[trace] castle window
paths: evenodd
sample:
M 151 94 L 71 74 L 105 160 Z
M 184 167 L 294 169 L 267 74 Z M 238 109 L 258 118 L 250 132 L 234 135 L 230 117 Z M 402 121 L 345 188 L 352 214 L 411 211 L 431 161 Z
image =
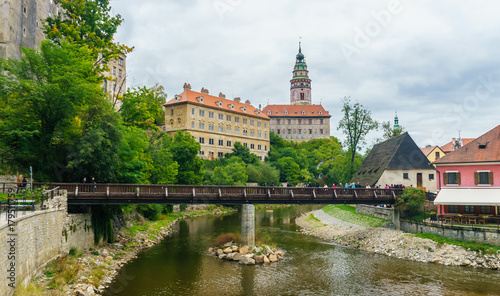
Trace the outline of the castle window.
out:
M 305 98 L 304 93 L 300 93 L 300 100 L 304 100 Z
M 119 65 L 122 66 L 123 66 L 124 62 L 123 58 L 119 58 Z
M 23 12 L 25 16 L 27 13 L 27 6 L 25 2 L 23 5 Z

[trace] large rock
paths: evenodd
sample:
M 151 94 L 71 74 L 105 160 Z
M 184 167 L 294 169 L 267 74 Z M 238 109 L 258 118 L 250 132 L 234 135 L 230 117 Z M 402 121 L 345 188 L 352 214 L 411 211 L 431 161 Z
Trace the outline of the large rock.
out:
M 267 256 L 264 256 L 263 260 L 264 264 L 269 264 L 270 262 L 270 261 Z
M 236 254 L 233 258 L 234 261 L 239 261 L 242 256 L 242 254 L 240 253 L 236 253 Z
M 238 252 L 239 250 L 238 246 L 234 245 L 232 247 L 232 251 L 234 252 Z
M 248 247 L 244 246 L 245 247 L 241 247 L 239 250 L 239 253 L 243 255 L 247 255 L 245 254 L 249 253 L 249 251 Z
M 258 254 L 262 253 L 263 249 L 262 247 L 257 247 L 254 249 L 254 253 L 258 253 Z
M 284 257 L 284 252 L 283 251 L 278 249 L 276 252 L 273 252 L 278 256 Z
M 266 246 L 265 249 L 265 254 L 268 256 L 272 254 L 274 255 L 274 252 L 268 247 L 270 246 Z
M 227 247 L 226 250 L 225 248 L 223 252 L 226 254 L 232 253 L 232 248 L 231 247 Z
M 256 264 L 255 263 L 255 260 L 250 257 L 251 256 L 245 255 L 243 255 L 240 257 L 239 264 L 252 265 Z
M 227 254 L 222 254 L 217 257 L 220 259 L 225 259 L 227 256 Z
M 226 259 L 230 260 L 234 260 L 234 257 L 239 253 L 231 253 L 227 254 L 227 255 Z
M 219 255 L 223 254 L 223 250 L 221 249 L 217 249 L 216 254 L 217 256 L 221 256 Z
M 263 263 L 264 261 L 264 257 L 266 256 L 262 255 L 255 255 L 253 259 L 255 260 L 255 263 Z
M 272 253 L 269 257 L 269 261 L 272 262 L 277 262 L 278 260 L 277 256 L 273 254 Z

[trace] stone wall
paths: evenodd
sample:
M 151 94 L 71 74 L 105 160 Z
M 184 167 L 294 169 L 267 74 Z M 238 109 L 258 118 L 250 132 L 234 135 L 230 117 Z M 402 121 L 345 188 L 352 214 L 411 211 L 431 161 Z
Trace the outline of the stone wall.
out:
M 44 203 L 49 209 L 32 212 L 17 211 L 17 218 L 12 219 L 13 223 L 8 224 L 4 212 L 0 218 L 0 260 L 1 269 L 0 274 L 0 295 L 13 295 L 14 289 L 8 286 L 12 279 L 16 286 L 30 279 L 37 271 L 41 267 L 54 258 L 66 252 L 72 247 L 82 250 L 93 245 L 93 232 L 90 226 L 90 214 L 67 214 L 67 195 L 65 191 L 62 196 L 52 198 Z M 11 272 L 14 277 L 9 279 Z
M 385 208 L 368 205 L 366 205 L 360 204 L 356 206 L 356 213 L 358 213 L 372 216 L 387 220 L 392 220 L 393 216 L 393 209 L 391 208 Z
M 402 220 L 400 222 L 401 230 L 411 233 L 429 233 L 453 239 L 457 239 L 467 241 L 472 241 L 485 243 L 500 246 L 500 232 L 496 229 L 490 229 L 475 227 L 444 225 L 436 223 L 421 222 L 419 223 Z

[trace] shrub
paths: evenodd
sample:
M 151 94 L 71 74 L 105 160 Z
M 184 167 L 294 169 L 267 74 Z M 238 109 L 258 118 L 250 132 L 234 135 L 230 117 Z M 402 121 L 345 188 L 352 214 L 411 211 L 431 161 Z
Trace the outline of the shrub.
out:
M 158 215 L 162 213 L 164 209 L 162 205 L 158 204 L 149 204 L 145 205 L 139 205 L 137 209 L 137 212 L 143 216 L 145 218 L 151 221 L 155 221 L 158 219 Z
M 395 199 L 395 203 L 394 205 L 397 210 L 401 211 L 404 217 L 410 218 L 417 214 L 427 198 L 427 194 L 424 190 L 412 187 L 403 190 L 403 194 Z
M 229 242 L 238 243 L 241 241 L 241 235 L 239 234 L 229 233 L 220 234 L 216 241 L 216 246 L 221 247 L 225 244 Z
M 77 249 L 75 247 L 71 247 L 73 248 L 70 248 L 69 253 L 69 255 L 73 256 L 77 254 Z

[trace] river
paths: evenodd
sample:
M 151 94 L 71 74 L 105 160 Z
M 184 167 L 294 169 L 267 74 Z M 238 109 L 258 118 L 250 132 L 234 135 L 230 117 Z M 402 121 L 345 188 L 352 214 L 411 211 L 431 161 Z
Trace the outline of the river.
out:
M 130 261 L 123 269 L 104 295 L 138 296 L 143 295 L 245 295 L 500 295 L 500 271 L 455 267 L 406 261 L 338 246 L 298 232 L 294 220 L 301 213 L 320 208 L 319 206 L 293 206 L 288 208 L 275 208 L 271 213 L 264 210 L 256 210 L 256 229 L 271 236 L 275 244 L 286 252 L 284 261 L 267 265 L 243 266 L 233 262 L 220 260 L 206 254 L 206 250 L 213 245 L 219 234 L 229 232 L 239 232 L 241 218 L 240 213 L 221 217 L 204 217 L 182 221 L 177 225 L 173 236 L 167 238 L 157 245 L 139 254 L 137 259 Z

